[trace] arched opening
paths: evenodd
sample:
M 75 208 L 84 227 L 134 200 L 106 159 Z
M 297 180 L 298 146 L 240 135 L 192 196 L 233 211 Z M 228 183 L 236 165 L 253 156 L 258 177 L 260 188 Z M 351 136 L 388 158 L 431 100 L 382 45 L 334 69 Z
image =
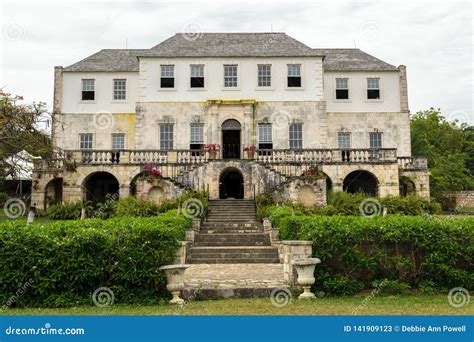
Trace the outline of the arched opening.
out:
M 400 197 L 401 196 L 406 196 L 412 194 L 414 194 L 416 191 L 415 183 L 408 177 L 404 176 L 401 176 L 399 180 Z
M 343 182 L 343 191 L 350 193 L 355 193 L 362 192 L 368 194 L 375 197 L 378 193 L 378 181 L 376 177 L 372 173 L 365 171 L 357 170 L 359 171 L 354 171 L 347 175 Z
M 118 199 L 119 189 L 119 183 L 117 179 L 111 174 L 107 172 L 97 172 L 88 176 L 84 182 L 84 186 L 83 187 L 85 192 L 84 197 L 85 201 L 90 201 L 94 206 L 98 203 L 105 203 L 109 198 L 113 198 Z
M 305 207 L 312 207 L 317 204 L 316 203 L 316 194 L 312 186 L 308 185 L 304 185 L 299 189 L 298 196 L 298 203 L 302 204 Z
M 144 170 L 133 177 L 130 182 L 130 195 L 132 196 L 136 196 L 141 197 L 138 195 L 141 195 L 141 187 L 140 189 L 138 188 L 139 186 L 140 181 L 144 179 L 146 177 L 146 173 Z
M 238 169 L 234 168 L 230 168 L 223 170 L 219 178 L 219 198 L 224 199 L 229 198 L 242 199 L 244 198 L 244 194 L 243 175 Z
M 52 180 L 46 185 L 45 192 L 45 208 L 43 209 L 47 209 L 50 206 L 56 204 L 61 204 L 62 202 L 63 188 L 63 178 L 56 178 Z
M 241 141 L 241 124 L 237 120 L 233 119 L 225 120 L 222 126 L 222 151 L 224 159 L 240 159 Z

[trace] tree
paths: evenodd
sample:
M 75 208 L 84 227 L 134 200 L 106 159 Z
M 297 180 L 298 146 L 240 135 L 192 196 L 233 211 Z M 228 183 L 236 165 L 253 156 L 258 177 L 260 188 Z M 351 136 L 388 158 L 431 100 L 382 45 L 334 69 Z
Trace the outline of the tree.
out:
M 16 176 L 25 166 L 27 161 L 26 156 L 21 154 L 23 150 L 32 155 L 47 158 L 52 156 L 52 143 L 48 131 L 50 119 L 50 114 L 47 112 L 45 103 L 34 103 L 31 105 L 16 105 L 17 100 L 22 97 L 10 98 L 6 94 L 2 93 L 0 97 L 0 180 L 8 176 Z
M 430 182 L 431 194 L 435 199 L 440 201 L 442 198 L 442 193 L 446 191 L 454 191 L 474 189 L 474 128 L 464 123 L 460 123 L 456 121 L 450 122 L 445 119 L 440 113 L 439 109 L 430 108 L 429 110 L 421 111 L 413 115 L 411 119 L 411 130 L 412 154 L 414 157 L 425 156 L 428 160 L 428 166 L 431 173 Z

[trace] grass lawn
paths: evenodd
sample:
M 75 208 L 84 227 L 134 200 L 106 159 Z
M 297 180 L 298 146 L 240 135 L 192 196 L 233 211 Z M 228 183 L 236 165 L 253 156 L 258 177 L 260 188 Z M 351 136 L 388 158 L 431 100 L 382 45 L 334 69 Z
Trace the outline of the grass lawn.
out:
M 354 310 L 360 305 L 364 305 L 356 314 L 363 315 L 474 315 L 474 304 L 471 302 L 459 308 L 455 308 L 450 306 L 446 295 L 429 295 L 423 296 L 417 295 L 386 296 L 378 295 L 364 303 L 365 296 L 360 295 L 352 297 L 332 297 L 318 298 L 314 300 L 298 300 L 293 298 L 291 303 L 281 308 L 273 306 L 268 298 L 234 299 L 199 301 L 192 301 L 181 307 L 167 304 L 156 306 L 122 306 L 118 304 L 109 307 L 101 308 L 91 306 L 60 309 L 9 309 L 0 311 L 0 315 L 354 315 Z

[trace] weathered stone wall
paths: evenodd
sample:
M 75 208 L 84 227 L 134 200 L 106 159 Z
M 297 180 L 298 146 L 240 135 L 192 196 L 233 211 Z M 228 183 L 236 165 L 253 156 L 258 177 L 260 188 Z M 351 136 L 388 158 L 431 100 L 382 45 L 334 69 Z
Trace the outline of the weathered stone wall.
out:
M 446 196 L 453 197 L 455 202 L 455 206 L 456 208 L 465 207 L 474 208 L 474 191 L 457 191 L 455 192 L 447 192 L 443 194 Z
M 427 170 L 402 170 L 400 176 L 405 176 L 411 179 L 415 186 L 415 193 L 419 196 L 430 199 L 430 189 L 429 178 L 430 172 Z
M 182 194 L 184 190 L 175 185 L 171 181 L 159 180 L 152 181 L 145 179 L 138 179 L 136 183 L 136 196 L 141 199 L 154 201 L 158 205 L 163 203 L 165 200 L 174 199 L 178 197 Z

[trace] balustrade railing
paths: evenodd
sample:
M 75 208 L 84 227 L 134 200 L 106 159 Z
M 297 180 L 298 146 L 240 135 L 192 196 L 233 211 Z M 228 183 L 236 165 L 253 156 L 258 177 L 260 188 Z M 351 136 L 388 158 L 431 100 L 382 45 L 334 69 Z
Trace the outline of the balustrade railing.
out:
M 428 163 L 427 158 L 421 157 L 398 157 L 398 164 L 401 169 L 427 169 L 428 167 Z

